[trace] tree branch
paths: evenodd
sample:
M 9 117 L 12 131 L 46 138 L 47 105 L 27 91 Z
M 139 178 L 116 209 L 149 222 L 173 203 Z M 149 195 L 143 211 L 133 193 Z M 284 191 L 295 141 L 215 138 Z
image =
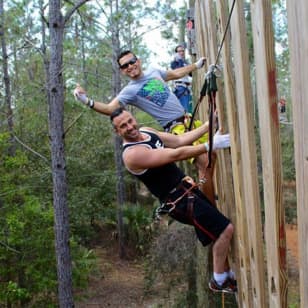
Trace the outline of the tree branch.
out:
M 96 0 L 96 2 L 99 7 L 107 19 L 107 14 L 102 6 L 98 0 Z
M 6 244 L 4 242 L 0 241 L 0 245 L 4 246 L 6 249 L 14 252 L 20 254 L 20 251 L 18 251 L 13 248 L 12 248 Z
M 66 24 L 76 10 L 84 4 L 89 1 L 92 1 L 90 0 L 81 0 L 77 3 L 76 3 L 74 7 L 69 11 L 67 13 L 64 18 L 64 24 Z
M 39 153 L 35 151 L 25 144 L 15 135 L 14 136 L 15 140 L 28 150 L 34 154 L 38 156 L 43 159 L 43 160 L 49 164 L 50 163 L 48 159 Z
M 65 137 L 66 135 L 69 130 L 79 119 L 83 114 L 84 112 L 83 110 L 69 125 L 64 132 Z
M 36 46 L 34 42 L 33 42 L 29 39 L 26 37 L 24 39 L 26 43 L 27 43 L 40 53 L 43 58 L 46 56 L 44 55 L 41 48 Z M 23 47 L 26 47 L 26 45 L 25 43 Z

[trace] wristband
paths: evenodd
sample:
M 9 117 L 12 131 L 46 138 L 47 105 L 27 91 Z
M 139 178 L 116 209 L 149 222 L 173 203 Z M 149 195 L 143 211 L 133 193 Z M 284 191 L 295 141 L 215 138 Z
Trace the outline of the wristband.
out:
M 94 100 L 93 99 L 89 99 L 88 102 L 88 106 L 91 108 L 95 107 L 94 106 Z

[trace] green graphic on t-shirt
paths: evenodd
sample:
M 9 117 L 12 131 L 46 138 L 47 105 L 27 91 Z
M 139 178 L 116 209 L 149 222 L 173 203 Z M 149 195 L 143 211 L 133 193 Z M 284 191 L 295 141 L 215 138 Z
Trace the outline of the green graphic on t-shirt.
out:
M 161 80 L 157 79 L 149 79 L 146 84 L 145 83 L 141 89 L 137 92 L 137 96 L 139 96 L 146 99 L 151 102 L 161 107 L 165 104 L 169 96 L 170 92 L 170 90 L 167 85 L 164 84 Z
M 156 92 L 163 92 L 164 90 L 164 85 L 160 80 L 156 79 L 153 79 L 149 81 L 144 88 L 144 90 L 148 91 L 150 94 L 151 95 Z

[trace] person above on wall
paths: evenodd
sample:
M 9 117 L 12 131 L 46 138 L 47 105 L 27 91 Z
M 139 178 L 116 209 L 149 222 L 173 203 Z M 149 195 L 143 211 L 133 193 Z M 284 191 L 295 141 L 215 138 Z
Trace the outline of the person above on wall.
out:
M 286 111 L 286 102 L 285 98 L 282 97 L 279 101 L 279 109 L 280 113 L 285 113 Z
M 209 288 L 216 292 L 222 292 L 233 293 L 237 291 L 236 282 L 228 264 L 227 258 L 234 229 L 232 223 L 213 205 L 209 201 L 203 193 L 199 190 L 198 186 L 191 177 L 187 176 L 175 163 L 193 156 L 208 152 L 208 144 L 190 145 L 207 131 L 206 123 L 196 129 L 177 136 L 166 132 L 160 132 L 151 128 L 139 128 L 136 120 L 131 113 L 119 107 L 111 114 L 110 118 L 115 131 L 123 140 L 123 150 L 122 155 L 124 164 L 128 171 L 142 181 L 152 194 L 159 199 L 161 205 L 157 211 L 158 215 L 167 214 L 179 222 L 193 226 L 199 241 L 205 246 L 213 242 L 213 277 L 209 283 Z M 228 134 L 222 136 L 219 132 L 214 135 L 213 149 L 225 148 L 230 146 L 230 138 Z
M 190 74 L 183 77 L 174 81 L 174 93 L 177 97 L 185 110 L 187 112 L 191 114 L 192 112 L 192 106 L 191 83 L 192 83 L 191 72 Z M 184 45 L 185 44 L 176 46 L 175 50 L 175 54 L 173 59 L 170 65 L 171 69 L 175 69 L 189 65 L 185 58 L 185 49 Z

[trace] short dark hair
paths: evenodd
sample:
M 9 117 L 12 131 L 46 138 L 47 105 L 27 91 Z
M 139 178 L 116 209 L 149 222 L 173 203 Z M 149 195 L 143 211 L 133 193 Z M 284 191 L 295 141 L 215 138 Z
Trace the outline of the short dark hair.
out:
M 125 112 L 125 108 L 124 107 L 120 107 L 116 109 L 110 114 L 110 120 L 113 125 L 113 119 L 123 113 L 124 110 Z
M 175 52 L 179 52 L 176 50 L 180 47 L 184 48 L 185 50 L 185 48 L 184 44 L 180 44 L 175 47 Z
M 138 57 L 130 50 L 124 50 L 126 51 L 122 51 L 117 57 L 117 62 L 120 67 L 120 62 L 119 64 L 120 59 L 128 54 L 134 54 L 132 55 L 136 58 Z

